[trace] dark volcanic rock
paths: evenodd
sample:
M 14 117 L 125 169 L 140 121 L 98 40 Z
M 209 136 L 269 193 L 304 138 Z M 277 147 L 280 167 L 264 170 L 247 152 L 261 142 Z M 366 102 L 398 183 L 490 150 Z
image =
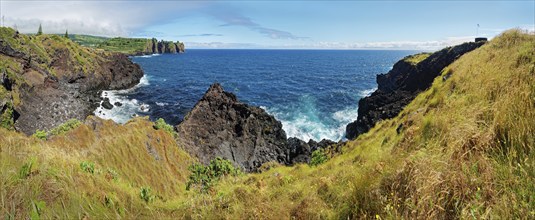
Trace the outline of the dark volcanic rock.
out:
M 104 98 L 103 102 L 102 103 L 102 107 L 106 109 L 112 109 L 113 107 L 113 106 L 110 102 L 109 98 Z
M 139 83 L 144 74 L 141 68 L 138 64 L 133 63 L 126 55 L 118 53 L 114 53 L 109 57 L 109 61 L 105 63 L 104 68 L 110 71 L 106 71 L 107 77 L 111 77 L 111 80 L 108 85 L 105 86 L 105 89 L 117 90 L 129 88 L 133 87 Z
M 484 44 L 484 42 L 475 43 L 471 42 L 452 47 L 446 48 L 432 54 L 428 57 L 415 65 L 409 62 L 404 59 L 397 62 L 387 74 L 381 74 L 377 76 L 378 89 L 368 97 L 359 100 L 358 116 L 357 120 L 346 126 L 346 138 L 353 139 L 359 135 L 368 131 L 380 120 L 396 117 L 399 112 L 421 92 L 429 88 L 435 77 L 439 76 L 443 69 L 464 54 L 473 50 Z
M 207 164 L 214 158 L 219 157 L 230 160 L 248 172 L 255 171 L 265 162 L 274 161 L 287 165 L 309 162 L 313 151 L 320 148 L 324 148 L 336 143 L 329 140 L 323 140 L 319 143 L 311 140 L 307 143 L 296 138 L 286 139 L 286 135 L 282 128 L 282 124 L 262 109 L 239 102 L 235 95 L 224 91 L 220 84 L 216 83 L 211 86 L 202 98 L 187 115 L 182 123 L 176 126 L 179 137 L 179 144 L 191 154 L 199 158 L 200 162 Z
M 311 156 L 313 151 L 320 149 L 324 149 L 337 144 L 336 142 L 326 139 L 319 142 L 314 141 L 312 139 L 307 143 L 297 138 L 292 137 L 288 139 L 288 144 L 289 152 L 287 156 L 288 160 L 291 164 L 302 163 L 306 163 L 310 162 Z
M 123 104 L 119 102 L 115 102 L 114 105 L 118 107 L 122 106 Z
M 17 64 L 20 68 L 7 69 L 8 74 L 2 73 L 2 83 L 5 88 L 10 91 L 12 98 L 8 101 L 13 104 L 16 115 L 16 120 L 14 126 L 16 130 L 29 134 L 33 133 L 38 129 L 48 130 L 59 125 L 72 118 L 83 120 L 99 106 L 101 101 L 100 94 L 102 90 L 115 89 L 125 89 L 138 84 L 143 73 L 139 65 L 133 63 L 123 54 L 101 52 L 94 50 L 81 51 L 76 50 L 77 45 L 68 50 L 62 43 L 42 45 L 46 54 L 37 54 L 30 50 L 19 50 L 9 44 L 17 41 L 6 41 L 0 38 L 0 51 L 9 61 Z M 99 59 L 91 59 L 86 63 L 79 62 L 74 56 L 81 54 L 88 57 L 93 56 Z M 55 36 L 43 36 L 53 42 Z M 30 38 L 19 34 L 18 38 Z M 42 58 L 48 55 L 49 59 Z
M 282 128 L 282 124 L 262 109 L 239 102 L 234 94 L 224 91 L 220 84 L 216 83 L 211 86 L 202 98 L 187 115 L 182 123 L 176 126 L 180 139 L 181 145 L 191 154 L 199 158 L 200 162 L 207 164 L 216 157 L 221 157 L 232 161 L 247 171 L 254 171 L 264 163 L 270 161 L 276 161 L 283 164 L 288 164 L 287 152 L 288 148 L 286 135 Z

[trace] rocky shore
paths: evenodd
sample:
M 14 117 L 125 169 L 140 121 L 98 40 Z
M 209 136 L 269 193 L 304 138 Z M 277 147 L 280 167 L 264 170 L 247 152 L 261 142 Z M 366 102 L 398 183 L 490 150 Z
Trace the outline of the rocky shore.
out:
M 0 42 L 0 57 L 2 61 L 0 71 L 2 87 L 6 94 L 1 106 L 4 123 L 3 127 L 17 130 L 30 135 L 39 129 L 47 130 L 59 125 L 72 118 L 83 120 L 97 108 L 101 101 L 100 94 L 101 90 L 118 89 L 126 89 L 138 84 L 143 73 L 139 65 L 132 63 L 125 54 L 99 51 L 82 47 L 67 39 L 54 35 L 29 36 L 20 34 L 11 28 L 2 28 Z M 3 114 L 10 111 L 12 114 Z
M 378 121 L 395 117 L 410 102 L 421 92 L 429 88 L 436 77 L 440 75 L 442 70 L 464 54 L 473 50 L 484 44 L 486 42 L 470 42 L 459 45 L 453 47 L 449 47 L 429 55 L 420 54 L 406 57 L 396 63 L 388 73 L 378 75 L 377 78 L 378 89 L 369 96 L 361 99 L 359 102 L 358 115 L 357 120 L 346 126 L 346 138 L 353 139 L 370 130 Z M 414 61 L 416 56 L 426 56 L 426 59 Z

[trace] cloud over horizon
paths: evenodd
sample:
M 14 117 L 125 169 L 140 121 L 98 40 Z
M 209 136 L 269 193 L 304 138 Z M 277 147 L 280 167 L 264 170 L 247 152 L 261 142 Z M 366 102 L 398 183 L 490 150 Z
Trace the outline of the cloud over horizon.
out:
M 309 37 L 302 37 L 296 36 L 288 31 L 284 31 L 265 27 L 255 22 L 249 17 L 243 15 L 236 11 L 237 10 L 209 10 L 208 14 L 221 21 L 225 23 L 221 25 L 221 27 L 232 26 L 240 26 L 245 27 L 251 30 L 259 33 L 263 35 L 272 39 L 290 39 L 295 40 L 302 39 L 306 39 Z
M 535 5 L 522 2 L 507 9 L 492 1 L 485 5 L 489 11 L 481 10 L 477 16 L 472 13 L 475 8 L 480 9 L 479 4 L 461 2 L 454 4 L 439 2 L 379 2 L 367 3 L 347 1 L 337 2 L 316 1 L 308 2 L 304 8 L 302 2 L 285 2 L 281 1 L 265 2 L 201 1 L 153 1 L 139 0 L 63 1 L 9 0 L 0 2 L 0 14 L 5 17 L 3 25 L 11 27 L 15 27 L 23 33 L 36 33 L 40 23 L 43 27 L 44 33 L 64 33 L 67 28 L 70 34 L 85 34 L 112 37 L 155 37 L 161 39 L 182 41 L 190 44 L 189 48 L 253 48 L 284 49 L 406 49 L 431 50 L 438 49 L 465 41 L 472 41 L 476 32 L 476 24 L 482 24 L 477 33 L 483 36 L 492 37 L 507 29 L 517 27 L 534 32 L 533 12 L 527 9 Z M 409 11 L 412 16 L 399 16 L 400 11 Z M 443 8 L 459 9 L 445 14 Z M 500 19 L 507 15 L 511 19 Z M 502 17 L 495 15 L 503 12 Z M 420 19 L 424 16 L 429 19 Z

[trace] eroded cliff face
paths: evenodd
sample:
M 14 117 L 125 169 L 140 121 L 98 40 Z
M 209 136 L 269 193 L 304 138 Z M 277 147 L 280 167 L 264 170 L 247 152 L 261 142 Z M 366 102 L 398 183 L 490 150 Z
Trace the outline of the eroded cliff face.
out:
M 282 129 L 282 124 L 262 109 L 239 102 L 234 94 L 224 91 L 220 84 L 212 84 L 201 99 L 176 128 L 179 138 L 180 145 L 184 147 L 189 153 L 198 158 L 201 162 L 206 164 L 215 157 L 221 157 L 232 161 L 248 171 L 253 171 L 265 162 L 274 161 L 284 164 L 288 163 L 286 156 L 287 147 L 286 134 Z
M 179 145 L 192 155 L 198 158 L 202 163 L 207 164 L 214 158 L 219 157 L 230 160 L 248 172 L 255 171 L 264 163 L 272 161 L 287 165 L 308 162 L 313 151 L 319 148 L 323 148 L 336 143 L 328 140 L 323 140 L 319 143 L 311 140 L 307 143 L 296 138 L 287 139 L 286 134 L 280 122 L 260 108 L 248 105 L 239 101 L 234 94 L 224 91 L 220 84 L 216 83 L 210 87 L 202 98 L 187 115 L 182 123 L 176 126 L 179 138 Z
M 471 42 L 443 49 L 430 55 L 426 58 L 416 63 L 410 60 L 414 57 L 409 56 L 397 62 L 389 72 L 385 74 L 381 74 L 377 76 L 378 89 L 369 96 L 359 100 L 358 119 L 346 126 L 346 137 L 351 140 L 368 131 L 379 121 L 385 119 L 394 117 L 421 92 L 429 88 L 436 77 L 440 75 L 442 70 L 464 54 L 473 50 L 484 44 L 484 42 Z
M 0 28 L 0 74 L 2 78 L 2 86 L 6 97 L 4 106 L 10 106 L 12 112 L 10 121 L 4 127 L 18 130 L 28 134 L 34 133 L 37 129 L 48 130 L 72 118 L 82 120 L 92 113 L 100 102 L 100 91 L 108 89 L 125 89 L 138 84 L 143 73 L 139 65 L 132 63 L 126 55 L 99 51 L 82 47 L 68 39 L 53 35 L 29 36 L 19 34 L 15 30 L 7 28 Z M 10 109 L 6 108 L 1 113 L 5 113 Z
M 144 51 L 138 53 L 133 55 L 159 54 L 168 53 L 184 53 L 185 51 L 185 47 L 183 43 L 178 41 L 176 42 L 160 40 L 159 42 L 156 38 L 151 38 L 153 39 L 148 40 L 145 47 Z

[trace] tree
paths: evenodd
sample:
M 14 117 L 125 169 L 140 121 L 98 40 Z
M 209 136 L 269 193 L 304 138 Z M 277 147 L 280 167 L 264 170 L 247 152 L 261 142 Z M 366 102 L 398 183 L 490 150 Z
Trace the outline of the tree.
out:
M 40 23 L 39 28 L 37 34 L 37 35 L 41 35 L 42 33 L 42 27 Z
M 69 38 L 68 34 L 68 30 L 67 28 L 64 36 L 65 38 Z

